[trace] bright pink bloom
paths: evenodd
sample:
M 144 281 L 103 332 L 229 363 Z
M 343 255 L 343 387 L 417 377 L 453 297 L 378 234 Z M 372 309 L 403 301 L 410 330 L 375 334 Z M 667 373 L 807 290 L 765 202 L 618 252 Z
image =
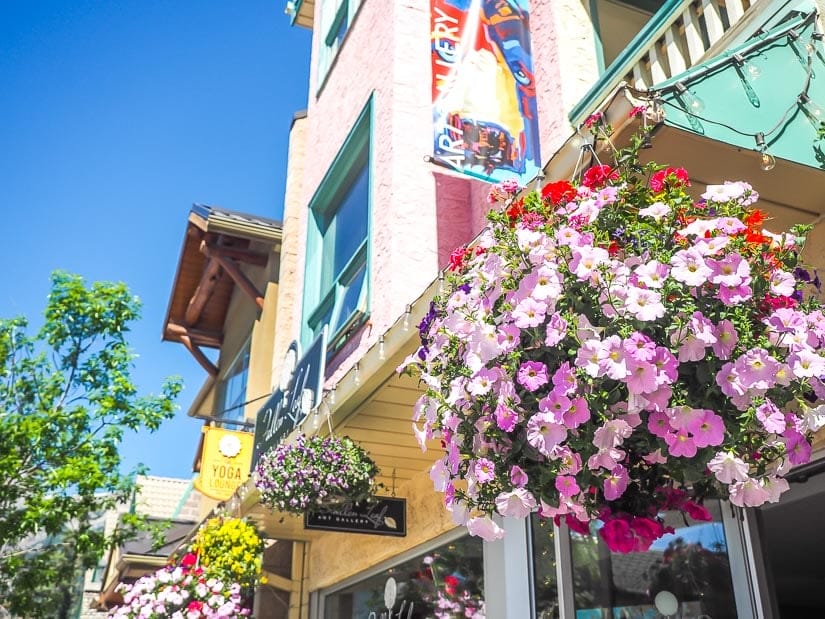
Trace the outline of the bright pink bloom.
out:
M 704 415 L 701 419 L 697 419 L 688 425 L 688 429 L 693 435 L 694 441 L 697 447 L 717 446 L 724 442 L 725 434 L 725 427 L 723 419 L 710 410 L 705 410 Z
M 512 484 L 516 487 L 523 487 L 527 484 L 528 480 L 528 476 L 524 470 L 517 465 L 512 465 L 510 472 L 510 480 Z
M 567 396 L 577 388 L 577 382 L 575 372 L 568 361 L 564 361 L 553 374 L 552 379 L 551 379 L 554 386 L 554 391 L 557 391 Z
M 738 342 L 738 335 L 733 324 L 730 320 L 725 319 L 720 321 L 716 326 L 713 333 L 716 337 L 716 341 L 712 344 L 712 348 L 715 355 L 724 360 L 729 359 L 732 353 L 734 348 Z
M 472 466 L 473 475 L 476 481 L 480 484 L 493 480 L 495 477 L 495 467 L 492 461 L 486 458 L 478 458 Z
M 506 432 L 512 431 L 518 421 L 518 414 L 511 408 L 500 401 L 497 405 L 494 414 L 497 427 Z
M 627 488 L 629 480 L 629 476 L 627 471 L 622 465 L 616 465 L 611 471 L 610 475 L 605 478 L 603 489 L 605 499 L 609 501 L 615 500 L 623 495 Z
M 573 399 L 570 407 L 564 412 L 562 420 L 564 424 L 569 428 L 576 428 L 590 419 L 590 411 L 588 407 L 586 399 L 582 397 L 578 397 Z
M 629 374 L 625 380 L 629 393 L 652 393 L 658 388 L 658 384 L 657 380 L 658 374 L 656 366 L 651 363 L 634 359 L 628 359 L 627 363 Z
M 636 547 L 636 537 L 632 531 L 629 522 L 623 519 L 612 519 L 604 523 L 604 524 L 599 530 L 599 535 L 605 542 L 610 551 L 620 553 L 628 553 L 633 551 Z
M 786 429 L 783 438 L 787 455 L 790 462 L 794 465 L 804 464 L 810 461 L 812 448 L 810 443 L 807 440 L 804 435 L 792 429 Z
M 712 521 L 712 516 L 708 510 L 703 506 L 692 501 L 686 501 L 683 506 L 683 510 L 691 519 L 698 521 L 708 522 Z
M 772 401 L 766 398 L 765 402 L 756 409 L 756 418 L 760 421 L 767 432 L 780 434 L 786 430 L 786 423 L 784 414 L 776 406 Z
M 549 455 L 552 449 L 566 438 L 567 434 L 567 430 L 563 425 L 556 423 L 551 415 L 547 413 L 537 413 L 528 421 L 527 428 L 527 442 L 544 455 Z
M 665 438 L 669 432 L 671 432 L 673 428 L 670 424 L 670 418 L 663 412 L 654 412 L 649 415 L 648 419 L 647 428 L 652 434 L 661 438 Z
M 562 394 L 558 391 L 554 390 L 545 397 L 540 400 L 538 404 L 539 411 L 549 414 L 555 423 L 563 423 L 563 415 L 571 407 L 572 403 L 570 399 Z
M 683 428 L 669 434 L 664 438 L 669 448 L 669 453 L 673 456 L 678 456 L 691 458 L 695 456 L 697 452 L 697 446 L 693 438 L 687 430 Z
M 555 487 L 560 494 L 567 497 L 571 497 L 577 495 L 581 491 L 574 476 L 566 475 L 558 475 L 555 480 Z
M 547 370 L 547 366 L 543 363 L 538 361 L 526 361 L 521 364 L 517 373 L 517 381 L 529 391 L 534 392 L 543 386 L 548 383 L 549 379 Z

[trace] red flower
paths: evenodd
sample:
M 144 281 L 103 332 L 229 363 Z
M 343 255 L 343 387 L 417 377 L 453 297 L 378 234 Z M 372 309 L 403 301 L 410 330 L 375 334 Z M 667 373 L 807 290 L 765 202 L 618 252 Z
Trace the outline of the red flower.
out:
M 193 553 L 186 553 L 181 560 L 180 565 L 185 568 L 191 568 L 197 564 L 197 555 Z
M 187 604 L 187 611 L 193 612 L 198 611 L 203 611 L 203 602 L 195 600 Z
M 467 247 L 459 247 L 451 252 L 449 260 L 449 269 L 453 271 L 457 271 L 461 269 L 464 265 L 464 261 L 467 254 Z
M 524 212 L 523 203 L 523 199 L 518 199 L 506 210 L 506 214 L 513 223 L 522 216 Z
M 759 209 L 755 209 L 745 217 L 744 222 L 747 226 L 749 230 L 756 231 L 762 228 L 765 218 L 763 213 Z
M 619 179 L 619 175 L 618 171 L 614 170 L 608 165 L 598 165 L 590 168 L 583 174 L 581 184 L 591 189 L 598 189 L 605 185 L 608 181 L 614 181 Z
M 449 595 L 455 595 L 457 591 L 457 588 L 460 583 L 460 581 L 456 576 L 452 575 L 448 575 L 444 577 L 444 584 L 445 592 Z
M 576 190 L 571 183 L 565 180 L 555 181 L 544 185 L 541 191 L 542 199 L 549 200 L 552 204 L 559 205 L 567 203 L 576 196 Z
M 708 522 L 712 520 L 712 517 L 709 511 L 703 506 L 691 501 L 686 501 L 683 507 L 684 512 L 694 520 Z
M 668 167 L 654 173 L 651 177 L 649 183 L 650 188 L 655 192 L 659 192 L 664 191 L 666 187 L 674 188 L 686 186 L 690 186 L 689 177 L 687 171 L 683 168 L 678 168 Z

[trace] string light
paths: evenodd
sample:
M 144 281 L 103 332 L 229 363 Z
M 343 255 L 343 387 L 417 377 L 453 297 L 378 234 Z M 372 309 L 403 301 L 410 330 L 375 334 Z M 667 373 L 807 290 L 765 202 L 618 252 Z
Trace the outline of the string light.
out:
M 361 381 L 360 376 L 360 364 L 356 362 L 353 368 L 353 381 L 355 385 L 359 385 Z
M 683 102 L 690 108 L 689 111 L 694 114 L 698 114 L 705 110 L 705 106 L 704 101 L 692 92 L 681 82 L 676 82 L 675 87 L 676 91 Z
M 769 171 L 775 168 L 776 164 L 775 158 L 771 154 L 767 152 L 767 147 L 764 133 L 760 132 L 755 135 L 756 145 L 760 153 L 760 168 L 764 171 Z
M 403 317 L 402 327 L 404 331 L 408 331 L 410 327 L 411 312 L 412 308 L 410 304 L 407 304 L 405 308 L 404 319 Z
M 762 72 L 760 67 L 752 61 L 743 57 L 742 55 L 737 53 L 733 55 L 734 61 L 738 67 L 742 69 L 744 73 L 748 76 L 751 81 L 754 81 L 761 77 Z
M 796 110 L 800 109 L 808 117 L 817 132 L 825 131 L 825 110 L 812 100 L 808 94 L 813 76 L 813 61 L 817 53 L 816 42 L 821 42 L 825 38 L 822 33 L 814 31 L 810 36 L 810 41 L 803 47 L 807 52 L 807 58 L 801 57 L 795 46 L 790 45 L 805 68 L 805 77 L 798 94 L 773 126 L 758 132 L 743 131 L 726 123 L 708 118 L 698 113 L 699 109 L 704 108 L 704 102 L 691 91 L 684 82 L 676 82 L 655 90 L 636 89 L 631 86 L 624 87 L 634 97 L 647 103 L 646 117 L 652 115 L 658 103 L 669 106 L 684 114 L 690 127 L 680 124 L 676 118 L 669 120 L 671 125 L 700 133 L 704 132 L 701 122 L 721 127 L 741 136 L 755 139 L 760 158 L 760 167 L 768 172 L 776 166 L 776 158 L 768 151 L 766 138 L 775 134 L 785 126 Z M 802 42 L 802 37 L 796 28 L 766 36 L 748 48 L 730 56 L 721 57 L 696 70 L 690 77 L 690 81 L 694 82 L 732 63 L 741 77 L 752 81 L 761 75 L 761 68 L 748 59 L 748 55 L 776 43 L 781 44 L 783 40 L 789 43 Z M 816 19 L 816 11 L 811 11 L 796 27 L 809 27 Z M 749 84 L 742 78 L 748 98 L 756 97 Z M 669 92 L 673 92 L 678 102 L 662 99 Z
M 378 352 L 379 360 L 386 360 L 385 345 L 385 338 L 383 334 L 379 336 L 378 345 Z

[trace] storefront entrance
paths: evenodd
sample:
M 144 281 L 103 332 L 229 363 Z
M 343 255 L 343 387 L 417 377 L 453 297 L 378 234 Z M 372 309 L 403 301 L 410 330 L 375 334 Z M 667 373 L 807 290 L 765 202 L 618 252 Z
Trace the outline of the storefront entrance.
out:
M 825 549 L 825 528 L 822 523 L 822 516 L 825 512 L 825 470 L 807 478 L 803 476 L 792 482 L 790 491 L 783 495 L 781 502 L 761 509 L 760 518 L 760 535 L 775 618 L 780 619 L 794 619 L 800 617 L 825 617 L 825 564 L 822 554 Z

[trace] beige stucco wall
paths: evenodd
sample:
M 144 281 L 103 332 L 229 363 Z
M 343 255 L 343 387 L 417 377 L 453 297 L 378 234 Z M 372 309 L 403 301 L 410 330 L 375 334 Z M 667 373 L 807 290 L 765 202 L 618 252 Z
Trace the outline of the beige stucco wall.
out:
M 294 120 L 289 136 L 288 160 L 283 215 L 283 237 L 280 257 L 279 286 L 277 304 L 279 309 L 274 324 L 274 336 L 272 348 L 271 363 L 270 386 L 275 387 L 279 383 L 282 360 L 291 342 L 297 338 L 300 330 L 301 297 L 303 276 L 303 253 L 306 242 L 306 217 L 303 211 L 303 179 L 306 162 L 308 118 L 300 117 Z
M 407 499 L 407 536 L 399 538 L 345 533 L 326 533 L 310 543 L 309 590 L 315 590 L 330 586 L 344 579 L 357 574 L 381 562 L 420 545 L 456 527 L 443 506 L 443 495 L 434 491 L 429 476 L 423 472 L 419 477 L 399 487 L 397 494 Z

